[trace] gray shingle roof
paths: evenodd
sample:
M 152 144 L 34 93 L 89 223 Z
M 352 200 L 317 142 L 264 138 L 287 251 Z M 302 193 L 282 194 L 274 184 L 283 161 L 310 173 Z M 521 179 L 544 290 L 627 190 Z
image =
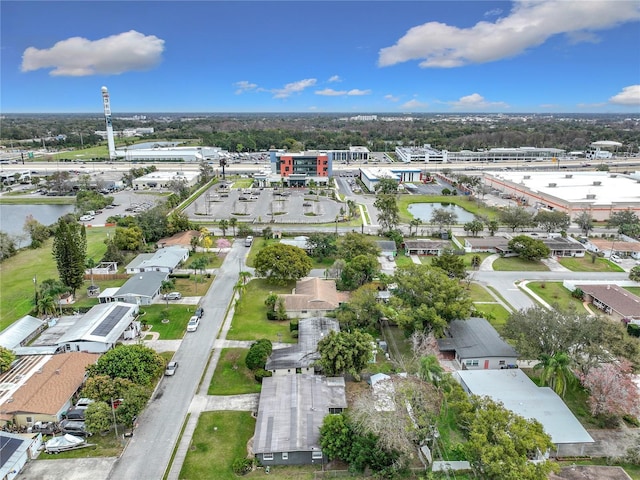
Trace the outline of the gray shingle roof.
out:
M 503 340 L 486 319 L 473 317 L 466 320 L 455 320 L 450 323 L 448 330 L 448 338 L 438 340 L 438 345 L 442 351 L 453 350 L 457 353 L 460 358 L 512 357 L 518 357 L 517 351 Z

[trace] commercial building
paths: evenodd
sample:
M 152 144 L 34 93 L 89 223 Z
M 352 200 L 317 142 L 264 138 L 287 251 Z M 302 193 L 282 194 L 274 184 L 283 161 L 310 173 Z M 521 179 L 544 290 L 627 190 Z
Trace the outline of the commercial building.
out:
M 463 150 L 458 152 L 452 152 L 445 150 L 438 150 L 425 143 L 425 146 L 396 147 L 395 152 L 399 160 L 405 163 L 429 163 L 470 162 L 490 163 L 509 162 L 540 162 L 544 161 L 551 162 L 565 156 L 565 150 L 556 148 L 519 147 L 503 148 L 494 148 L 478 151 Z
M 421 178 L 422 170 L 418 168 L 408 168 L 404 167 L 398 168 L 388 168 L 371 167 L 367 168 L 359 168 L 359 178 L 367 189 L 371 192 L 375 191 L 377 184 L 383 179 L 390 179 L 400 183 L 411 182 L 416 182 L 422 179 Z
M 192 187 L 198 182 L 199 172 L 195 171 L 156 171 L 134 179 L 133 184 L 134 189 L 162 189 L 167 188 L 173 182 L 182 182 L 188 187 Z M 158 161 L 156 160 L 148 160 L 151 161 Z
M 332 156 L 326 152 L 314 151 L 300 152 L 292 153 L 272 150 L 270 153 L 271 175 L 269 181 L 274 181 L 281 182 L 290 187 L 302 187 L 307 185 L 311 179 L 317 184 L 326 185 L 332 173 Z
M 484 177 L 485 186 L 491 189 L 497 194 L 507 195 L 521 203 L 540 208 L 564 212 L 573 219 L 582 212 L 587 212 L 595 221 L 606 221 L 613 213 L 630 210 L 640 215 L 640 180 L 624 174 L 605 172 L 582 172 L 564 171 L 536 172 L 503 171 L 499 172 L 485 172 Z

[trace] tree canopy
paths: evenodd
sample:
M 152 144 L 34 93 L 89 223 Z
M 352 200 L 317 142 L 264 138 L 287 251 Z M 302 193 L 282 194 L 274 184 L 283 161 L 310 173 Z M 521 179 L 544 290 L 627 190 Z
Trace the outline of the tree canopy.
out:
M 60 280 L 75 293 L 76 289 L 80 288 L 84 281 L 84 276 L 87 244 L 85 226 L 75 222 L 67 222 L 66 219 L 61 218 L 58 222 L 55 228 L 52 253 L 55 258 Z
M 373 339 L 370 335 L 359 330 L 355 330 L 352 332 L 343 331 L 339 332 L 332 331 L 319 341 L 317 349 L 320 355 L 317 365 L 321 368 L 326 375 L 330 376 L 348 373 L 359 379 L 360 372 L 365 368 L 372 357 L 372 345 Z
M 306 276 L 310 271 L 312 267 L 311 260 L 304 250 L 298 247 L 293 246 L 280 243 L 276 243 L 266 247 L 259 251 L 255 258 L 254 263 L 256 274 L 265 277 L 270 281 L 277 284 L 284 284 L 291 280 L 297 280 Z
M 88 372 L 90 377 L 101 375 L 106 375 L 114 379 L 119 378 L 129 380 L 137 385 L 146 386 L 151 385 L 152 381 L 160 375 L 164 368 L 165 363 L 162 357 L 152 349 L 142 345 L 133 344 L 131 345 L 120 345 L 101 356 L 96 363 L 87 367 Z
M 546 246 L 542 240 L 532 238 L 526 235 L 520 235 L 509 240 L 508 245 L 511 250 L 519 255 L 521 258 L 532 261 L 538 261 L 543 258 L 547 258 L 550 254 L 550 249 Z
M 397 286 L 392 297 L 385 308 L 386 316 L 393 320 L 402 328 L 408 331 L 421 330 L 432 330 L 440 334 L 449 322 L 456 319 L 463 319 L 469 316 L 472 304 L 468 292 L 457 279 L 451 279 L 439 268 L 435 268 L 424 265 L 410 264 L 405 266 L 398 267 L 393 278 Z
M 500 221 L 514 231 L 517 229 L 528 227 L 535 225 L 534 215 L 522 207 L 516 206 L 514 207 L 508 207 L 505 209 L 500 211 L 499 215 Z
M 356 256 L 361 255 L 372 255 L 377 257 L 380 252 L 379 248 L 371 237 L 353 232 L 349 232 L 338 240 L 338 257 L 348 262 Z

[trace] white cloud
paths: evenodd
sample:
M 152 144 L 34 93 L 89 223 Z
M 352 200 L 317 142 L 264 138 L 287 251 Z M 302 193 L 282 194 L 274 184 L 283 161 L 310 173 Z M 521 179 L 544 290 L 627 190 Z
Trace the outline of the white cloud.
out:
M 413 60 L 421 60 L 420 67 L 456 67 L 469 64 L 490 62 L 518 55 L 530 48 L 541 45 L 551 37 L 560 34 L 570 34 L 574 42 L 582 35 L 589 34 L 589 40 L 593 41 L 592 32 L 611 28 L 622 23 L 640 20 L 640 2 L 613 2 L 606 0 L 579 1 L 571 0 L 559 0 L 537 1 L 524 0 L 515 3 L 510 13 L 494 22 L 481 21 L 469 28 L 460 28 L 437 22 L 429 22 L 412 28 L 392 46 L 379 50 L 378 65 L 383 67 Z
M 257 84 L 251 83 L 248 81 L 240 81 L 233 84 L 233 85 L 236 89 L 235 93 L 240 94 L 253 90 L 257 88 Z
M 34 47 L 29 47 L 24 51 L 21 71 L 26 72 L 47 68 L 52 68 L 50 75 L 59 76 L 117 75 L 128 71 L 149 70 L 161 61 L 161 55 L 164 49 L 164 40 L 152 35 L 146 35 L 133 30 L 93 41 L 80 37 L 72 37 L 58 42 L 49 49 L 38 49 Z
M 348 94 L 346 90 L 336 90 L 329 88 L 324 88 L 326 89 L 316 91 L 315 94 L 325 96 L 340 96 Z
M 491 102 L 487 101 L 484 97 L 477 93 L 473 93 L 473 94 L 466 96 L 461 97 L 459 100 L 450 102 L 448 103 L 457 109 L 483 109 L 495 107 L 508 107 L 507 103 L 501 102 Z
M 319 95 L 328 96 L 360 96 L 367 95 L 371 94 L 371 90 L 362 90 L 358 89 L 346 90 L 336 90 L 327 88 L 325 89 L 316 91 L 315 94 Z
M 348 97 L 349 96 L 360 96 L 369 95 L 371 94 L 371 90 L 370 89 L 364 90 L 356 89 L 352 89 L 347 92 Z
M 495 8 L 484 13 L 484 17 L 491 17 L 500 16 L 503 12 L 503 10 L 499 8 Z
M 329 84 L 330 83 L 337 82 L 341 82 L 342 80 L 339 75 L 334 75 L 328 79 Z
M 609 102 L 615 104 L 629 106 L 640 106 L 640 84 L 624 87 L 622 91 L 609 99 Z
M 395 102 L 399 101 L 399 97 L 395 96 L 391 94 L 388 94 L 384 96 L 384 99 L 390 101 Z
M 313 79 L 305 79 L 287 84 L 281 89 L 276 89 L 272 90 L 273 95 L 274 93 L 274 98 L 287 98 L 294 93 L 300 92 L 309 87 L 313 86 L 317 83 L 317 79 L 311 78 Z
M 428 107 L 428 103 L 421 102 L 415 99 L 413 99 L 406 102 L 400 106 L 400 108 L 405 109 L 417 109 L 426 108 Z

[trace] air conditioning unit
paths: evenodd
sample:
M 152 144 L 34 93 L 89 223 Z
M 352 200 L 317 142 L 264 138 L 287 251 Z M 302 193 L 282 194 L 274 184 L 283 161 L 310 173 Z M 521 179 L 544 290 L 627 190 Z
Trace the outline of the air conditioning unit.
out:
M 600 181 L 594 181 L 593 184 L 595 186 L 600 186 L 602 182 Z
M 571 178 L 574 176 L 571 174 L 566 174 L 565 177 L 566 178 L 570 179 Z
M 549 183 L 548 186 L 554 188 L 552 187 L 557 187 L 557 183 Z
M 596 195 L 594 194 L 587 194 L 586 197 L 586 199 L 592 200 L 596 198 Z
M 529 175 L 525 175 L 523 178 L 526 180 L 531 178 L 531 176 Z

